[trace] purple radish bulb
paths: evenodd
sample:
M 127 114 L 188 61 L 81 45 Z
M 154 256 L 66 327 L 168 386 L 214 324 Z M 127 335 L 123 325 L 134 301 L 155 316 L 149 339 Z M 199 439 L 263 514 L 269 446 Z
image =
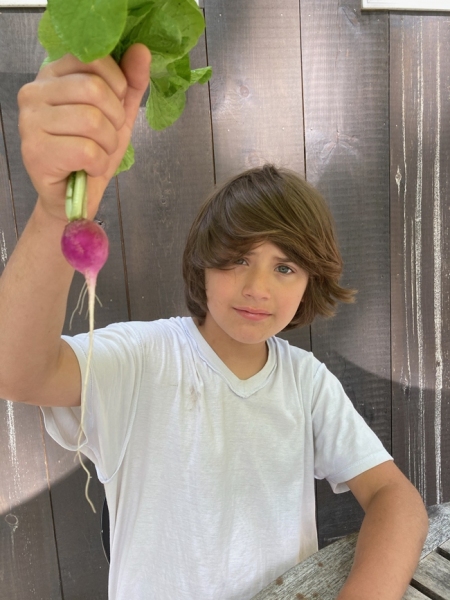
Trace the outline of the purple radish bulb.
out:
M 63 254 L 70 265 L 75 269 L 83 274 L 89 286 L 95 284 L 98 273 L 104 265 L 108 257 L 109 249 L 109 243 L 108 238 L 102 227 L 93 221 L 86 219 L 78 219 L 68 223 L 64 230 L 61 242 L 61 246 Z

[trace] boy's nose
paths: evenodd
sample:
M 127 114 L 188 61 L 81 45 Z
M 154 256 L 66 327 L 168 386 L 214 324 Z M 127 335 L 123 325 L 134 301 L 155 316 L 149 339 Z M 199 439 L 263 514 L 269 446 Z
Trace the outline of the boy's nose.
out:
M 262 272 L 252 272 L 247 275 L 243 288 L 243 295 L 247 297 L 252 297 L 256 299 L 264 299 L 269 297 L 270 295 L 267 279 Z

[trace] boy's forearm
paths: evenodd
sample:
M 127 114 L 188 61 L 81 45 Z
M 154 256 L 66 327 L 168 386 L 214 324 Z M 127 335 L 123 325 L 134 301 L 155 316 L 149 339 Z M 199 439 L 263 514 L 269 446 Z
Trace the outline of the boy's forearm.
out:
M 421 499 L 414 487 L 393 485 L 381 489 L 374 497 L 366 512 L 357 543 L 354 562 L 351 572 L 337 599 L 343 600 L 401 600 L 417 566 L 428 528 L 428 519 Z
M 58 356 L 60 344 L 60 337 L 64 322 L 68 294 L 73 276 L 73 270 L 66 262 L 60 250 L 60 239 L 66 222 L 47 215 L 38 202 L 26 227 L 0 278 L 0 397 L 16 400 L 26 401 L 27 393 L 35 390 L 41 378 L 45 377 L 46 370 Z

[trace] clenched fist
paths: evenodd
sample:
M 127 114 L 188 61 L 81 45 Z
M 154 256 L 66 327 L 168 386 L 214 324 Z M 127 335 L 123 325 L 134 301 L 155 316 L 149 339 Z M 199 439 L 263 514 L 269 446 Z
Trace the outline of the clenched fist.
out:
M 65 220 L 65 194 L 68 175 L 73 171 L 84 169 L 88 175 L 88 217 L 94 218 L 104 191 L 120 163 L 127 148 L 143 94 L 148 86 L 151 56 L 147 48 L 141 44 L 135 44 L 127 51 L 119 66 L 110 56 L 86 64 L 69 54 L 41 69 L 35 80 L 21 88 L 18 95 L 19 113 L 19 127 L 23 160 L 28 173 L 39 196 L 39 201 L 49 214 Z

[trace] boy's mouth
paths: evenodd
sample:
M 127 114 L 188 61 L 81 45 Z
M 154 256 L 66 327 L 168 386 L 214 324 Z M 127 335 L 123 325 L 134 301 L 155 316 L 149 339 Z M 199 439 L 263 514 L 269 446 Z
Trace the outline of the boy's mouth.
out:
M 244 318 L 255 321 L 259 321 L 264 319 L 271 315 L 266 311 L 260 309 L 256 309 L 248 307 L 244 307 L 240 308 L 234 307 L 234 309 L 238 314 Z

